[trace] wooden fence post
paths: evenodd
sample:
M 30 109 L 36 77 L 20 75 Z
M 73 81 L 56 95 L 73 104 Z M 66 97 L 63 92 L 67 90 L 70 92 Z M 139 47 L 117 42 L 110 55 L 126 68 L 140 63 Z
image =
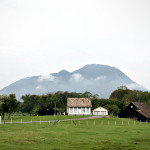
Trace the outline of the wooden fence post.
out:
M 0 125 L 1 123 L 1 115 L 0 117 Z

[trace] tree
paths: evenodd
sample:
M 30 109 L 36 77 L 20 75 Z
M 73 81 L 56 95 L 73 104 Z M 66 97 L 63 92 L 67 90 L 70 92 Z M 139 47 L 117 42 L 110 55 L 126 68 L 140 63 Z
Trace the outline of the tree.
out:
M 109 98 L 111 100 L 116 99 L 119 103 L 119 108 L 122 110 L 126 107 L 127 103 L 124 98 L 126 95 L 132 92 L 132 90 L 130 90 L 126 87 L 122 86 L 120 87 L 116 90 L 112 92 Z
M 92 96 L 93 96 L 91 92 L 86 91 L 86 93 L 85 91 L 82 95 L 81 93 L 81 97 L 86 98 L 92 98 Z
M 1 95 L 0 97 L 1 105 L 0 106 L 2 119 L 4 119 L 5 114 L 8 110 L 8 107 L 6 103 L 8 100 L 8 96 L 6 95 Z
M 16 112 L 17 108 L 19 107 L 20 103 L 21 102 L 17 101 L 15 94 L 9 94 L 9 96 L 5 95 L 2 95 L 1 98 L 1 110 L 2 118 L 3 120 L 6 112 L 8 116 L 8 119 L 10 119 L 11 114 L 15 112 Z
M 38 111 L 39 110 L 45 106 L 45 102 L 44 104 L 42 97 L 38 95 L 27 95 L 29 94 L 26 95 L 21 97 L 24 102 L 22 103 L 21 108 L 22 112 L 25 112 L 30 114 L 30 116 L 33 112 L 35 115 Z
M 123 97 L 127 94 L 131 92 L 132 91 L 126 88 L 120 87 L 122 88 L 119 88 L 111 93 L 111 94 L 109 98 L 110 99 L 117 99 L 118 101 L 122 101 Z
M 120 111 L 117 105 L 112 105 L 108 104 L 105 106 L 106 110 L 107 108 L 110 115 L 112 112 L 113 115 L 117 115 Z

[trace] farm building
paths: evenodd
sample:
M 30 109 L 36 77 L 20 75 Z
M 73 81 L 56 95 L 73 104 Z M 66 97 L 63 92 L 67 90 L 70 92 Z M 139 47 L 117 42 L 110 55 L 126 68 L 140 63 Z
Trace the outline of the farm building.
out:
M 46 115 L 55 115 L 56 112 L 57 115 L 58 111 L 56 111 L 58 110 L 54 111 L 54 109 L 47 107 L 44 108 L 40 110 L 39 110 L 37 114 L 41 116 Z
M 91 106 L 92 108 L 91 99 L 89 98 L 68 98 L 67 101 L 67 111 L 68 115 L 90 115 L 91 113 Z
M 134 118 L 138 120 L 139 121 L 143 121 L 143 122 L 147 121 L 150 122 L 150 108 L 149 108 L 143 103 L 135 102 L 133 102 L 129 104 L 126 109 L 119 113 L 118 116 L 118 117 L 123 118 Z
M 108 110 L 102 107 L 99 107 L 93 110 L 93 115 L 108 115 Z

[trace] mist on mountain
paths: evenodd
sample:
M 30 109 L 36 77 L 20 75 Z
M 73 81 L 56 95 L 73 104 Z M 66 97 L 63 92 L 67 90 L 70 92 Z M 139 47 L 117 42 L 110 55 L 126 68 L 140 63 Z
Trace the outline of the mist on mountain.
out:
M 52 73 L 46 76 L 38 76 L 28 77 L 15 82 L 12 84 L 4 88 L 0 91 L 0 94 L 6 94 L 15 93 L 19 100 L 22 95 L 29 94 L 35 94 L 40 95 L 42 94 L 53 93 L 58 91 L 81 92 L 89 91 L 93 94 L 98 94 L 100 98 L 108 98 L 110 95 L 112 91 L 123 85 L 128 87 L 128 88 L 133 90 L 134 89 L 139 90 L 146 91 L 147 89 L 133 81 L 126 75 L 123 72 L 116 68 L 105 65 L 93 64 L 89 64 L 76 71 L 70 72 L 63 70 L 57 73 Z

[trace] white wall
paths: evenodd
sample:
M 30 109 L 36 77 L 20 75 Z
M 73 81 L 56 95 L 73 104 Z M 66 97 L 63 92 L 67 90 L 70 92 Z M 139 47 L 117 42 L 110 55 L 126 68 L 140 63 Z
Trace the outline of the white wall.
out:
M 91 108 L 89 107 L 68 107 L 67 109 L 68 115 L 90 115 L 91 113 Z
M 102 107 L 99 107 L 93 110 L 93 115 L 108 115 L 108 110 Z

